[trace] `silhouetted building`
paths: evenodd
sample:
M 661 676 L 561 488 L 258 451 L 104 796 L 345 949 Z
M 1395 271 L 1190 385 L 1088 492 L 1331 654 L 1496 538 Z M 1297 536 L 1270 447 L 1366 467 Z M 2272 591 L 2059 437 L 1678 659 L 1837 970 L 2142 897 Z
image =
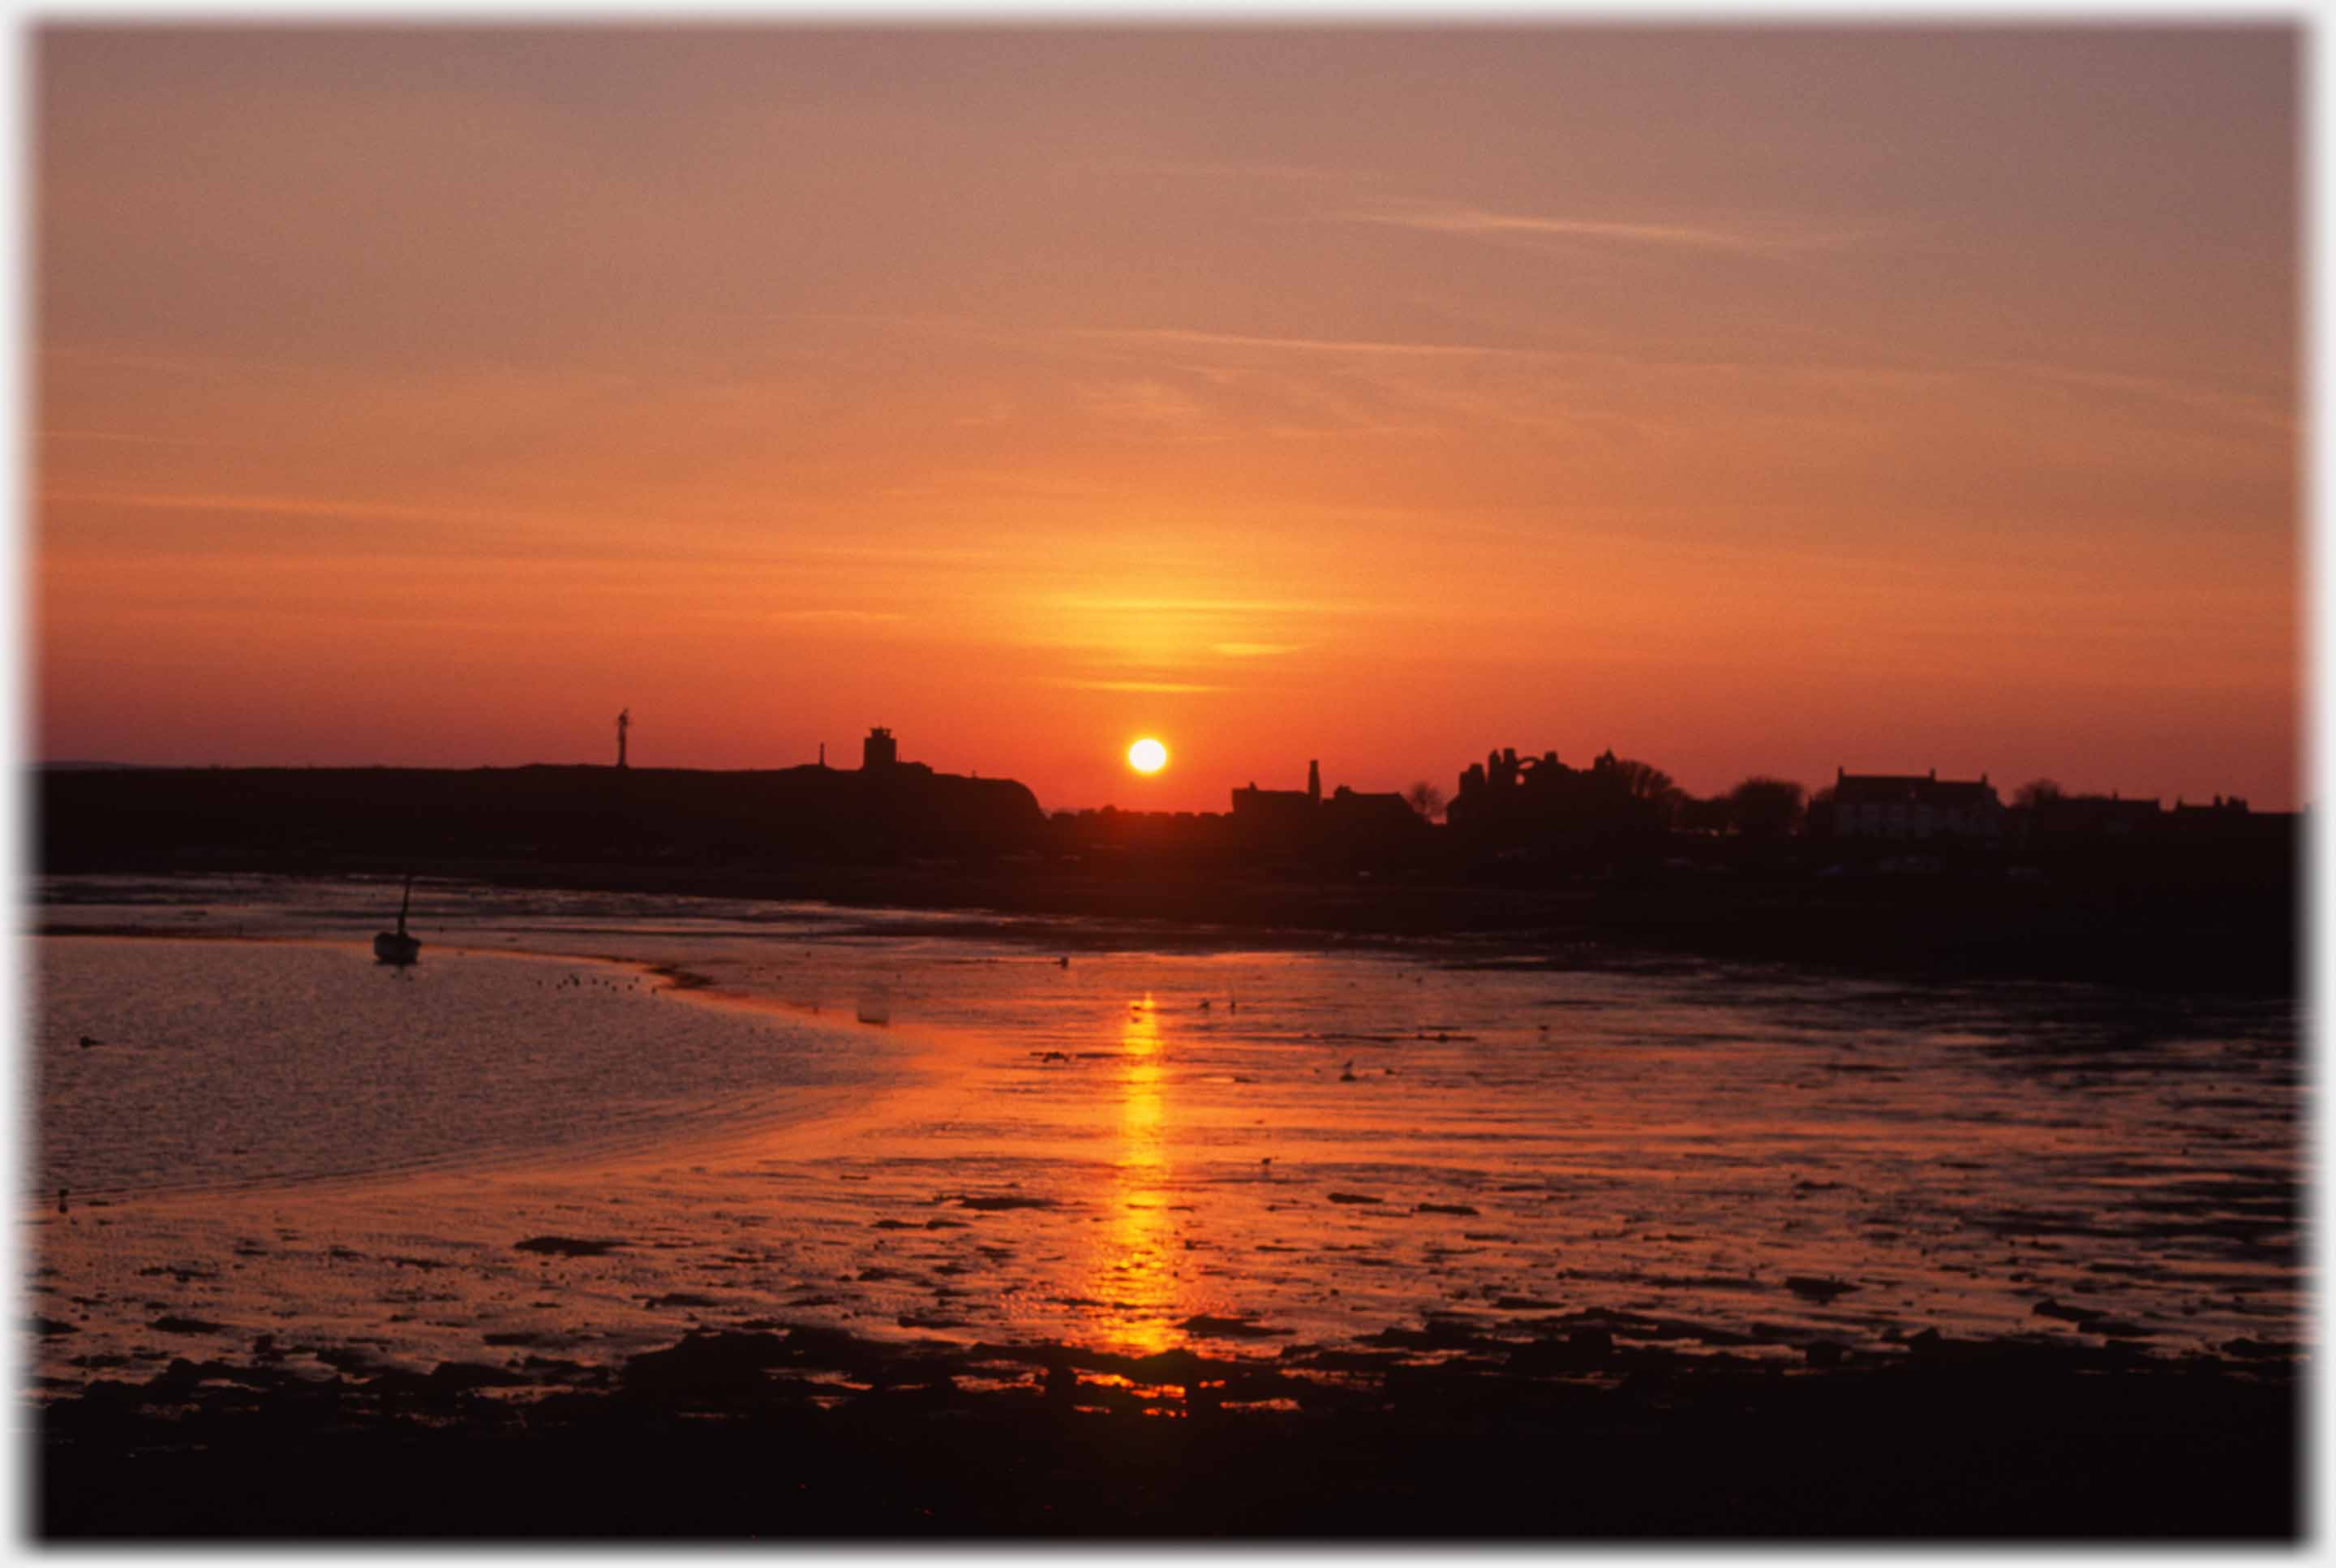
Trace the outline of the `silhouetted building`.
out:
M 1457 793 L 1445 808 L 1445 823 L 1464 836 L 1484 842 L 1515 845 L 1534 842 L 1607 836 L 1617 831 L 1660 827 L 1660 803 L 1633 791 L 1629 771 L 1611 749 L 1600 755 L 1588 768 L 1575 768 L 1561 763 L 1554 750 L 1522 758 L 1514 747 L 1489 752 L 1484 765 L 1473 764 L 1459 775 Z
M 2028 827 L 2031 837 L 2058 840 L 2125 838 L 2156 830 L 2164 813 L 2156 797 L 2127 799 L 2113 792 L 2108 795 L 2088 794 L 2050 796 L 2032 806 Z
M 1303 791 L 1262 790 L 1253 781 L 1245 788 L 1237 786 L 1231 792 L 1232 817 L 1237 829 L 1246 835 L 1286 838 L 1299 843 L 1309 842 L 1319 827 L 1318 810 L 1321 803 L 1319 760 L 1309 762 L 1309 787 Z
M 1488 752 L 1484 764 L 1472 764 L 1459 775 L 1456 793 L 1446 807 L 1446 823 L 1456 828 L 1483 827 L 1523 814 L 1540 814 L 1532 808 L 1549 803 L 1562 776 L 1573 771 L 1561 765 L 1553 749 L 1538 757 L 1521 758 L 1514 746 Z
M 919 781 L 936 776 L 930 764 L 900 760 L 897 739 L 887 726 L 873 726 L 863 741 L 862 765 L 858 776 L 868 790 L 897 795 L 903 789 L 913 789 Z
M 1354 866 L 1384 863 L 1389 857 L 1410 853 L 1426 831 L 1425 823 L 1400 794 L 1359 792 L 1341 784 L 1327 801 L 1322 795 L 1319 760 L 1310 761 L 1305 791 L 1261 790 L 1255 783 L 1231 790 L 1232 812 L 1227 820 L 1232 841 L 1251 854 L 1304 858 L 1329 857 Z
M 2001 836 L 2004 816 L 2001 801 L 1983 773 L 1976 781 L 1939 780 L 1934 768 L 1924 775 L 1852 775 L 1838 767 L 1830 809 L 1830 830 L 1834 837 L 1920 841 L 1939 837 L 1991 840 Z
M 2232 847 L 2252 844 L 2293 844 L 2299 821 L 2295 813 L 2253 812 L 2242 797 L 2215 795 L 2211 804 L 2189 804 L 2180 801 L 2166 813 L 2160 832 L 2173 843 Z
M 1328 830 L 1346 839 L 1376 839 L 1418 833 L 1426 827 L 1424 821 L 1401 793 L 1358 792 L 1341 784 L 1320 808 L 1320 818 Z

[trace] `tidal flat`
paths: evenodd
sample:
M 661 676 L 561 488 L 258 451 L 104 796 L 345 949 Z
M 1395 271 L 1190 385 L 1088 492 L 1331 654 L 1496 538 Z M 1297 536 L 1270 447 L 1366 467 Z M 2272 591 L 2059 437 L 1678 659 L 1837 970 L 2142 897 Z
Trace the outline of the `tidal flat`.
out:
M 1124 945 L 1054 951 L 1042 927 L 909 911 L 422 884 L 418 967 L 376 967 L 364 944 L 394 898 L 377 881 L 70 877 L 41 888 L 44 927 L 35 946 L 26 1395 L 40 1410 L 40 1529 L 54 1535 L 1186 1534 L 1623 1536 L 2292 1535 L 2298 1380 L 2307 1358 L 2299 1009 L 2286 998 L 2179 998 L 2064 983 L 1913 984 L 1762 965 L 1542 953 L 1463 941 L 1270 947 L 1130 930 Z

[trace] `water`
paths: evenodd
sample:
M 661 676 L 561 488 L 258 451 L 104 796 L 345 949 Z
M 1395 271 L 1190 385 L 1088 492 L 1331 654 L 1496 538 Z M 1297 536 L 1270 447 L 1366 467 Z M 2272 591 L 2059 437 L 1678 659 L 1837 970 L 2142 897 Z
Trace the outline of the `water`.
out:
M 703 900 L 416 888 L 423 963 L 405 974 L 373 966 L 365 947 L 395 895 L 382 884 L 68 879 L 41 890 L 52 925 L 187 932 L 174 940 L 81 935 L 38 941 L 32 1236 L 43 1339 L 38 1372 L 66 1384 L 130 1360 L 232 1350 L 258 1335 L 413 1364 L 536 1354 L 602 1361 L 700 1326 L 818 1321 L 881 1336 L 1272 1354 L 1282 1346 L 1432 1346 L 1584 1313 L 1641 1339 L 1792 1359 L 1811 1340 L 1885 1349 L 1914 1333 L 2127 1341 L 2166 1354 L 2302 1338 L 2302 1079 L 2292 1003 L 2161 999 L 2071 985 L 1911 986 L 1788 969 L 1683 962 L 1546 966 L 1456 943 L 1368 950 L 1185 950 L 1183 932 L 1066 956 L 1005 920 L 968 937 L 961 918 Z M 606 1248 L 520 1250 L 547 1234 Z
M 370 1174 L 556 1156 L 582 1158 L 693 1134 L 710 1121 L 784 1121 L 832 1101 L 836 1086 L 878 1083 L 890 1053 L 790 1022 L 686 1006 L 656 1006 L 657 976 L 552 959 L 443 952 L 423 969 L 389 969 L 354 945 L 65 938 L 42 944 L 36 1193 L 65 1188 L 91 1196 Z

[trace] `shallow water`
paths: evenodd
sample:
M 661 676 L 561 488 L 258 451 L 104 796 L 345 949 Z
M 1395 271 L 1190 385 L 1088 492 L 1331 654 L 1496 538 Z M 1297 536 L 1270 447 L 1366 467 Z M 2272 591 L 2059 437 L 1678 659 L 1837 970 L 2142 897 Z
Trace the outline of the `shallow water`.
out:
M 38 942 L 32 1310 L 50 1322 L 35 1370 L 63 1384 L 169 1354 L 231 1355 L 263 1332 L 305 1350 L 408 1363 L 543 1355 L 600 1361 L 698 1326 L 824 1321 L 864 1334 L 1268 1354 L 1285 1345 L 1412 1347 L 1593 1312 L 1628 1337 L 1790 1358 L 1811 1340 L 1885 1348 L 1915 1332 L 2133 1342 L 2166 1354 L 2302 1338 L 2302 1072 L 2292 1003 L 2183 1002 L 2073 985 L 1914 987 L 1770 967 L 1607 962 L 1552 970 L 1458 944 L 1319 950 L 1042 950 L 999 920 L 988 936 L 935 935 L 951 918 L 702 900 L 416 888 L 423 962 L 406 975 L 373 966 L 364 946 L 396 897 L 381 884 L 72 879 L 44 884 L 42 917 L 59 925 L 228 934 L 238 940 L 45 939 Z
M 35 1192 L 66 1189 L 90 1196 L 398 1172 L 554 1156 L 579 1158 L 693 1134 L 710 1119 L 787 1121 L 834 1099 L 837 1086 L 880 1081 L 891 1053 L 777 1018 L 681 1006 L 653 1006 L 659 977 L 555 959 L 445 951 L 411 970 L 380 966 L 357 944 L 93 939 L 43 942 Z

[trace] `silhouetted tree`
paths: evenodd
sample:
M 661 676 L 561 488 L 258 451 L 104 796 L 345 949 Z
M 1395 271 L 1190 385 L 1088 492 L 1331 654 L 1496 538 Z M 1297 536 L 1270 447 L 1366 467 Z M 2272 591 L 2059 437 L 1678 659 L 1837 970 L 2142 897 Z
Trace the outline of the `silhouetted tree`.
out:
M 2031 809 L 2063 797 L 2064 792 L 2056 781 L 2047 778 L 2038 778 L 2021 786 L 2015 792 L 2013 804 L 2017 807 Z
M 1797 783 L 1757 774 L 1740 782 L 1728 795 L 1730 822 L 1737 832 L 1746 837 L 1767 838 L 1780 836 L 1790 831 L 1800 815 L 1806 794 L 1804 786 Z
M 1633 798 L 1654 799 L 1660 797 L 1675 786 L 1669 775 L 1650 765 L 1633 759 L 1617 759 L 1611 766 Z
M 1705 799 L 1694 797 L 1681 791 L 1673 805 L 1671 824 L 1675 832 L 1720 834 L 1726 832 L 1732 820 L 1728 797 L 1719 796 Z
M 1648 818 L 1660 826 L 1669 826 L 1681 794 L 1669 774 L 1653 765 L 1633 759 L 1616 759 L 1611 765 L 1611 774 L 1621 783 L 1630 800 L 1643 803 Z
M 1438 787 L 1424 780 L 1414 783 L 1403 794 L 1406 803 L 1426 821 L 1434 822 L 1443 818 L 1446 803 L 1445 794 Z

